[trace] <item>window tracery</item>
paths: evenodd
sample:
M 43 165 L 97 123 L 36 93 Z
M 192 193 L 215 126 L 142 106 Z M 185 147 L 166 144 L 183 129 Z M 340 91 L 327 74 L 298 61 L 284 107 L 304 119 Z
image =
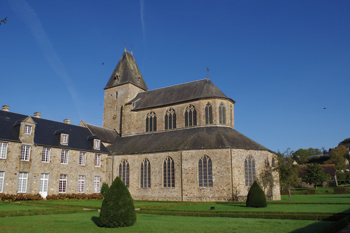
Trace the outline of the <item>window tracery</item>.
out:
M 157 119 L 156 115 L 153 111 L 149 113 L 148 112 L 146 119 L 146 132 L 158 131 L 157 130 Z
M 211 159 L 207 156 L 205 155 L 199 160 L 198 165 L 198 171 L 199 183 L 199 187 L 213 187 L 212 172 L 212 163 Z
M 174 109 L 172 108 L 170 108 L 170 109 L 166 111 L 165 118 L 165 130 L 172 129 L 176 129 L 176 114 Z
M 185 127 L 196 126 L 197 124 L 197 113 L 195 107 L 193 105 L 189 105 L 186 109 L 185 114 Z
M 209 103 L 208 102 L 205 108 L 205 114 L 206 124 L 213 124 L 212 113 L 212 105 Z
M 174 167 L 174 162 L 172 158 L 170 157 L 168 157 L 164 160 L 163 165 L 163 187 L 175 187 Z

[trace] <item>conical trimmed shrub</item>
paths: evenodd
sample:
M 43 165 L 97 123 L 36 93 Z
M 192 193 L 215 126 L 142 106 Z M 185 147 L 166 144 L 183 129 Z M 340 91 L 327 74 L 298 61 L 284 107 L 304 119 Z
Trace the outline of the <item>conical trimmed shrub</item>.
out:
M 250 188 L 247 198 L 246 205 L 246 207 L 266 207 L 267 205 L 265 193 L 256 181 L 254 181 L 254 182 Z
M 120 178 L 121 177 L 116 177 L 109 189 L 103 201 L 100 214 L 99 221 L 99 226 L 102 227 L 112 228 L 125 227 L 132 226 L 136 221 L 136 216 L 135 209 L 132 198 L 129 191 L 124 183 Z

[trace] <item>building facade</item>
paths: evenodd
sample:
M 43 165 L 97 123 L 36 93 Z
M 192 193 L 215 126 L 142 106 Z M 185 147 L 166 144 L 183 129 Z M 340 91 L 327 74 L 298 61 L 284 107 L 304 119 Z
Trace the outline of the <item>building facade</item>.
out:
M 265 169 L 273 170 L 272 167 L 277 159 L 274 153 L 234 129 L 234 101 L 221 92 L 208 78 L 200 80 L 149 91 L 131 52 L 125 51 L 105 87 L 103 121 L 102 127 L 92 125 L 82 121 L 79 126 L 42 119 L 38 113 L 33 117 L 9 112 L 6 105 L 0 113 L 0 193 L 39 193 L 43 196 L 61 193 L 97 193 L 102 182 L 111 183 L 119 175 L 135 200 L 186 201 L 220 201 L 245 200 L 252 182 L 259 178 Z M 278 172 L 273 171 L 274 184 L 264 188 L 268 199 L 280 200 Z

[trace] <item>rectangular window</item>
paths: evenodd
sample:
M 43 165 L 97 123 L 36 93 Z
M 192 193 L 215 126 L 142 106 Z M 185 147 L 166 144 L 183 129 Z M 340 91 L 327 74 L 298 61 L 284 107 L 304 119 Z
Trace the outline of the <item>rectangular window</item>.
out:
M 7 149 L 8 145 L 9 144 L 0 142 L 0 159 L 6 159 L 7 157 Z
M 50 161 L 50 152 L 51 152 L 50 148 L 43 148 L 42 153 L 42 162 L 44 162 L 49 163 Z
M 5 176 L 5 172 L 4 171 L 0 171 L 0 193 L 4 192 L 3 191 L 4 180 Z
M 22 161 L 29 161 L 30 159 L 30 154 L 31 146 L 27 145 L 22 145 L 21 158 Z
M 24 127 L 24 133 L 27 134 L 31 134 L 32 132 L 32 126 L 26 125 Z
M 20 172 L 19 174 L 18 185 L 17 187 L 18 193 L 26 193 L 27 189 L 27 183 L 28 177 L 28 173 Z
M 46 193 L 48 192 L 48 188 L 49 174 L 42 173 L 40 176 L 40 180 L 39 193 Z
M 101 165 L 101 155 L 99 154 L 95 154 L 95 167 L 100 167 Z
M 60 175 L 59 186 L 59 193 L 66 193 L 67 187 L 67 175 L 60 174 L 62 175 Z
M 94 179 L 94 193 L 100 193 L 101 186 L 100 182 L 101 184 L 101 180 L 100 176 L 95 176 Z
M 68 134 L 61 134 L 61 144 L 68 144 Z
M 86 164 L 86 153 L 82 152 L 80 152 L 79 157 L 79 165 L 85 166 Z
M 100 148 L 100 140 L 96 139 L 94 139 L 94 149 L 99 150 Z
M 68 164 L 68 150 L 62 150 L 61 155 L 61 164 Z
M 81 175 L 79 175 L 78 184 L 78 193 L 84 193 L 85 191 L 85 176 Z

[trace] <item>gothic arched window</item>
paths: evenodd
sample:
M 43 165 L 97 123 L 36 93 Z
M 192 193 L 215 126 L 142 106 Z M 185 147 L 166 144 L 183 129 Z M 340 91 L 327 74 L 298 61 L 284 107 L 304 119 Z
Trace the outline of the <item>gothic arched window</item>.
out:
M 124 160 L 120 163 L 119 168 L 119 176 L 126 186 L 129 188 L 129 163 L 125 160 Z
M 163 187 L 175 187 L 174 167 L 174 162 L 172 158 L 170 157 L 168 157 L 164 160 L 163 165 Z
M 156 115 L 153 111 L 149 113 L 148 112 L 146 119 L 146 132 L 150 132 L 158 130 L 157 129 L 157 120 Z
M 212 107 L 210 103 L 207 103 L 207 104 L 205 108 L 205 114 L 206 124 L 213 124 L 212 113 Z
M 165 115 L 165 130 L 170 129 L 175 129 L 176 127 L 176 114 L 174 109 L 172 108 L 168 109 Z
M 199 160 L 198 165 L 198 171 L 199 183 L 199 187 L 213 187 L 212 174 L 212 163 L 211 159 L 207 156 L 205 155 Z
M 143 188 L 150 188 L 151 186 L 151 168 L 150 163 L 148 159 L 144 159 L 141 163 L 141 167 L 140 182 L 140 187 Z
M 225 107 L 223 103 L 221 103 L 219 107 L 219 123 L 222 124 L 226 124 L 226 112 Z
M 245 160 L 244 167 L 245 165 L 245 186 L 251 186 L 255 179 L 255 162 L 252 156 L 248 156 Z
M 197 116 L 195 107 L 193 105 L 189 105 L 186 109 L 185 114 L 185 127 L 194 126 L 198 125 L 197 124 Z

